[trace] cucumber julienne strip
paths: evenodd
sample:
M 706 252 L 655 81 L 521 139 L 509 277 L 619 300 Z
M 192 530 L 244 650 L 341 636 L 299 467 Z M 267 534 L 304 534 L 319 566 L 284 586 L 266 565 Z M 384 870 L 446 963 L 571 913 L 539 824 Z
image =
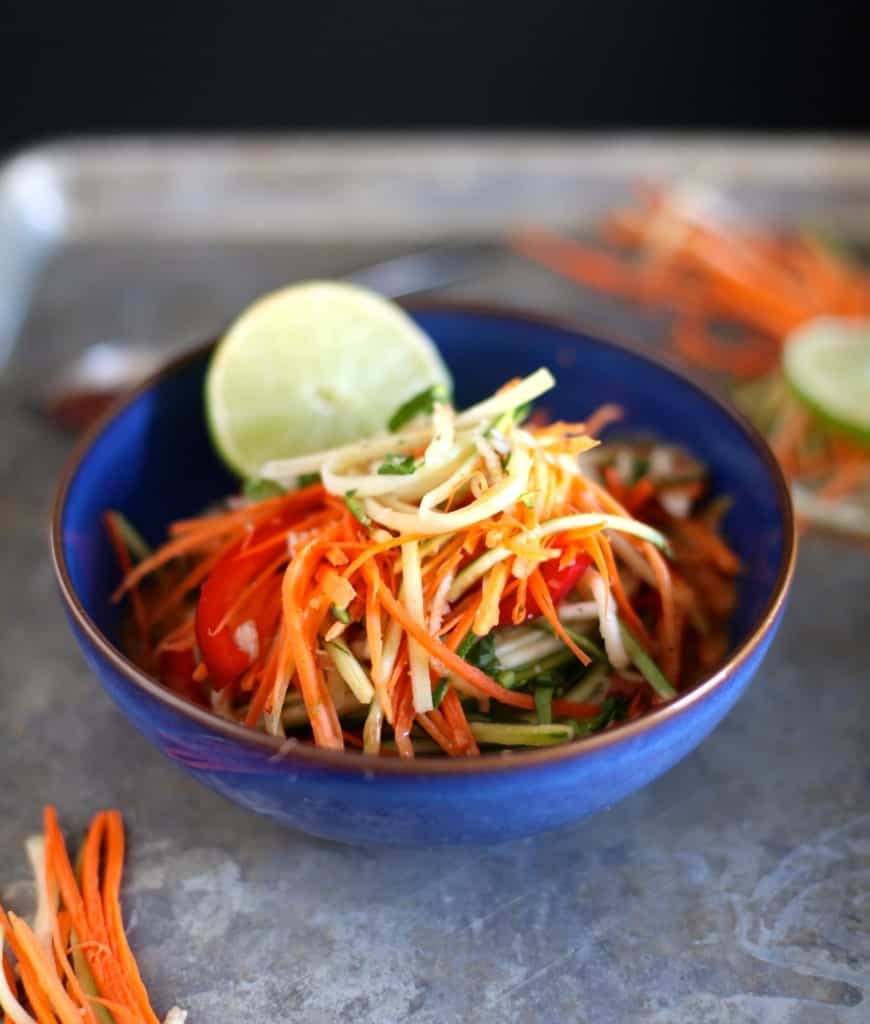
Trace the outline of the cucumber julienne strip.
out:
M 469 725 L 473 736 L 478 743 L 506 746 L 548 746 L 567 742 L 573 739 L 575 734 L 573 726 L 558 723 L 548 724 L 507 723 L 495 722 L 479 722 L 471 721 Z
M 629 656 L 640 672 L 653 688 L 663 699 L 670 700 L 677 695 L 676 689 L 642 647 L 637 639 L 631 631 L 624 623 L 620 623 L 621 632 L 626 649 Z

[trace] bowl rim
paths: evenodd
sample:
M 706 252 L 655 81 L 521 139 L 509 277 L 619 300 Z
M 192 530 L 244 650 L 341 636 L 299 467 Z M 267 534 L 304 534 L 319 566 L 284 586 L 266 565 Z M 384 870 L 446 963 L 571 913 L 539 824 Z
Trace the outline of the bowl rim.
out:
M 413 759 L 387 758 L 355 752 L 325 750 L 303 742 L 283 740 L 224 718 L 177 695 L 139 668 L 101 632 L 75 593 L 64 552 L 62 525 L 68 494 L 83 462 L 99 437 L 140 396 L 214 347 L 215 339 L 197 345 L 168 362 L 114 402 L 78 440 L 61 473 L 52 507 L 50 534 L 50 554 L 63 602 L 77 627 L 120 674 L 140 690 L 196 724 L 260 752 L 271 754 L 271 763 L 305 762 L 369 778 L 372 772 L 410 777 L 465 776 L 540 767 L 582 758 L 654 732 L 660 725 L 680 716 L 720 688 L 757 650 L 782 610 L 794 572 L 797 550 L 797 531 L 790 491 L 778 462 L 761 433 L 738 411 L 729 405 L 696 376 L 660 352 L 636 342 L 602 335 L 576 318 L 543 313 L 503 304 L 438 299 L 417 299 L 401 303 L 408 312 L 436 312 L 511 320 L 561 330 L 633 355 L 679 378 L 683 384 L 697 391 L 738 426 L 767 467 L 776 493 L 784 531 L 783 548 L 770 598 L 749 633 L 718 668 L 690 690 L 639 719 L 599 734 L 552 747 L 489 753 L 473 758 Z

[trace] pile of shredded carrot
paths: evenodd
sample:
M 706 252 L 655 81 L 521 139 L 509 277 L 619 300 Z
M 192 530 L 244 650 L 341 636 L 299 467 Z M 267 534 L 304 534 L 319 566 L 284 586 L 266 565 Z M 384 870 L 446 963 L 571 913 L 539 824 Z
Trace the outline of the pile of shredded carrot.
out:
M 628 445 L 599 448 L 591 435 L 619 414 L 606 406 L 582 423 L 523 424 L 519 401 L 532 385 L 553 386 L 542 370 L 463 414 L 440 402 L 405 427 L 361 444 L 267 466 L 268 495 L 233 498 L 203 515 L 172 522 L 166 542 L 151 552 L 121 514 L 107 513 L 106 524 L 124 576 L 116 597 L 130 600 L 130 650 L 137 661 L 175 690 L 225 716 L 279 736 L 302 734 L 323 748 L 407 757 L 422 753 L 474 756 L 484 747 L 559 743 L 634 718 L 672 697 L 723 658 L 739 563 L 717 531 L 722 505 L 706 503 L 704 469 L 683 452 Z M 323 481 L 299 485 L 299 475 L 319 465 Z
M 120 899 L 125 843 L 122 819 L 119 811 L 102 811 L 94 817 L 74 869 L 53 807 L 44 810 L 44 834 L 28 840 L 28 851 L 34 871 L 38 906 L 32 925 L 19 916 L 0 907 L 0 1004 L 6 1024 L 158 1024 L 124 930 Z M 164 1024 L 183 1024 L 187 1014 L 173 1007 Z
M 520 230 L 511 239 L 516 252 L 586 287 L 670 310 L 674 315 L 669 342 L 675 353 L 693 365 L 725 377 L 739 406 L 764 429 L 788 477 L 814 495 L 822 519 L 833 501 L 858 500 L 870 511 L 870 455 L 866 447 L 832 430 L 788 390 L 780 372 L 781 353 L 791 330 L 819 316 L 870 317 L 870 272 L 841 249 L 810 233 L 779 233 L 755 223 L 719 193 L 693 184 L 670 189 L 640 188 L 636 204 L 606 215 L 595 240 L 586 242 L 541 229 Z

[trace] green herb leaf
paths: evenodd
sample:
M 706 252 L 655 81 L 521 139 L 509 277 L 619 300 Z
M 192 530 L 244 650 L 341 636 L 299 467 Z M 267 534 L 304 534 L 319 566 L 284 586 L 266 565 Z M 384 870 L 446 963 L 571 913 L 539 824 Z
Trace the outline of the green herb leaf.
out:
M 538 491 L 528 491 L 520 496 L 519 500 L 526 508 L 531 509 L 535 507 L 535 496 Z
M 308 473 L 305 473 L 298 476 L 297 481 L 298 488 L 301 489 L 321 482 L 321 474 L 316 471 Z
M 465 659 L 477 642 L 477 638 L 473 631 L 470 629 L 458 646 L 456 652 L 459 657 Z
M 262 501 L 270 498 L 279 496 L 285 493 L 284 489 L 276 482 L 271 480 L 256 478 L 252 478 L 245 481 L 243 485 L 243 493 L 245 497 L 253 501 Z
M 539 724 L 544 725 L 548 725 L 552 723 L 552 710 L 553 688 L 538 686 L 534 692 L 534 697 L 536 712 Z
M 495 651 L 495 640 L 494 631 L 477 640 L 466 656 L 466 660 L 490 676 L 498 675 L 501 671 L 501 667 Z
M 448 677 L 441 677 L 434 688 L 432 697 L 434 709 L 437 709 L 445 696 L 449 685 Z
M 360 498 L 356 497 L 356 490 L 350 490 L 344 494 L 345 504 L 353 516 L 368 530 L 371 526 L 372 522 L 365 510 L 364 504 Z
M 418 463 L 412 456 L 389 453 L 385 456 L 384 460 L 377 470 L 378 475 L 408 475 L 413 473 L 418 467 Z
M 393 414 L 388 423 L 388 429 L 393 432 L 398 430 L 417 416 L 431 413 L 436 402 L 448 402 L 450 398 L 448 389 L 442 384 L 436 384 L 420 392 L 401 405 Z
M 347 610 L 339 607 L 333 604 L 331 607 L 331 612 L 334 618 L 346 625 L 350 624 L 352 620 Z

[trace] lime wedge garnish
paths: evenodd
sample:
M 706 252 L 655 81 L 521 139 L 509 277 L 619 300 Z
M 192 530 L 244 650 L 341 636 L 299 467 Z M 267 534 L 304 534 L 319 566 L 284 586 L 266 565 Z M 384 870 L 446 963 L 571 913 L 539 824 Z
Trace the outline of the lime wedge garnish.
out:
M 212 357 L 206 380 L 206 411 L 213 441 L 222 458 L 241 476 L 254 476 L 265 461 L 310 453 L 344 444 L 382 431 L 396 408 L 426 387 L 435 384 L 450 385 L 449 374 L 431 340 L 398 306 L 373 292 L 348 283 L 319 281 L 296 284 L 261 298 L 244 311 L 219 342 Z
M 823 317 L 809 322 L 790 334 L 784 351 L 783 366 L 785 377 L 797 396 L 831 426 L 866 444 L 870 444 L 870 321 L 856 318 Z

